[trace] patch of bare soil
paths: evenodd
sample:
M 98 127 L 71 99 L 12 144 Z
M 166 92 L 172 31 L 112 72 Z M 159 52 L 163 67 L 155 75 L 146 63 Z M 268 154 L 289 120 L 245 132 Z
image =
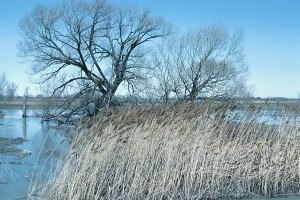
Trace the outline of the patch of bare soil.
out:
M 21 144 L 27 141 L 27 140 L 21 137 L 13 138 L 0 137 L 0 154 L 10 155 L 20 157 L 24 157 L 30 155 L 31 153 L 30 151 L 21 149 L 18 148 L 17 145 Z

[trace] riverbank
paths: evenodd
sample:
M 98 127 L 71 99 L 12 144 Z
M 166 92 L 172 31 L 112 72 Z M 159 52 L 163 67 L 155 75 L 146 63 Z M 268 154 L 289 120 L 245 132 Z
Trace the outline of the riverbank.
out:
M 46 106 L 52 108 L 49 106 L 56 106 L 61 105 L 64 101 L 64 99 L 55 99 L 55 105 L 53 102 L 53 105 L 49 105 L 48 100 L 46 99 L 27 99 L 26 104 L 29 109 L 40 109 L 45 107 Z M 23 99 L 15 99 L 11 100 L 0 100 L 0 109 L 22 109 L 24 101 Z
M 248 104 L 249 103 L 256 108 L 257 108 L 261 107 L 273 109 L 271 108 L 277 108 L 298 107 L 300 106 L 300 101 L 271 101 L 265 100 L 263 101 L 249 101 L 251 102 L 244 101 Z M 51 104 L 53 105 L 48 105 L 50 104 L 47 99 L 47 98 L 43 99 L 27 99 L 27 106 L 30 108 L 34 109 L 38 108 L 42 108 L 46 106 L 56 106 L 62 105 L 65 100 L 65 99 L 61 98 L 55 99 L 50 101 L 54 101 L 56 102 Z M 0 100 L 0 109 L 4 109 L 15 108 L 21 109 L 23 105 L 23 99 L 15 99 L 11 100 Z M 151 103 L 147 101 L 140 101 L 139 104 L 142 105 L 144 104 L 147 105 Z M 202 102 L 206 100 L 204 100 L 199 100 L 199 102 Z M 127 102 L 123 104 L 132 104 Z M 157 102 L 158 105 L 162 102 Z M 239 102 L 238 100 L 235 102 Z M 220 101 L 216 101 L 214 102 L 218 102 Z M 240 101 L 243 102 L 243 100 Z
M 0 100 L 0 109 L 8 109 L 13 108 L 22 109 L 23 103 L 23 99 L 16 99 L 12 100 Z M 38 108 L 42 107 L 43 103 L 43 99 L 28 99 L 27 102 L 27 106 L 31 108 Z
M 42 188 L 31 192 L 39 195 L 45 199 L 169 199 L 207 199 L 227 198 L 274 197 L 298 193 L 300 189 L 299 167 L 300 143 L 299 121 L 294 127 L 287 124 L 288 116 L 284 116 L 281 125 L 270 125 L 256 122 L 252 117 L 242 123 L 233 123 L 226 120 L 227 105 L 204 104 L 198 105 L 189 104 L 136 108 L 122 108 L 106 111 L 93 118 L 82 121 L 79 130 L 79 134 L 75 137 L 69 154 L 63 158 L 61 167 L 57 169 L 57 175 Z

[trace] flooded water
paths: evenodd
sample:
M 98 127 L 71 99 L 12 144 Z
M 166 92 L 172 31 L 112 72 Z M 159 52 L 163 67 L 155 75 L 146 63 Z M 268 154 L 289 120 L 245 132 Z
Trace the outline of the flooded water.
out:
M 264 109 L 257 111 L 250 111 L 240 110 L 236 109 L 238 110 L 228 111 L 226 114 L 226 118 L 228 121 L 237 122 L 245 122 L 254 121 L 258 123 L 270 125 L 280 125 L 285 124 L 291 126 L 299 126 L 300 124 L 300 118 L 299 114 L 290 112 L 291 113 L 284 112 L 284 110 L 280 109 Z
M 4 153 L 0 153 L 0 199 L 10 200 L 19 199 L 26 199 L 29 190 L 35 187 L 37 187 L 48 178 L 56 167 L 58 158 L 65 147 L 65 129 L 52 128 L 45 124 L 41 124 L 41 118 L 33 117 L 22 118 L 22 111 L 14 109 L 15 110 L 1 110 L 5 115 L 0 117 L 0 137 L 13 138 L 21 137 L 27 140 L 21 144 L 15 145 L 15 148 L 25 150 L 25 152 L 32 152 L 28 155 L 22 156 Z

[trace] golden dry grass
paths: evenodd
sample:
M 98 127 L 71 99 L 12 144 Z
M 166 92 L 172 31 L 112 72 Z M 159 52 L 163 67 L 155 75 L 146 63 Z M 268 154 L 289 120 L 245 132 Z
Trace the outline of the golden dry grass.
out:
M 136 108 L 126 108 L 110 110 L 102 113 L 92 119 L 83 120 L 79 129 L 79 133 L 75 138 L 68 156 L 62 160 L 63 165 L 58 169 L 55 178 L 51 180 L 40 191 L 30 191 L 37 194 L 42 199 L 201 199 L 234 198 L 240 198 L 255 194 L 268 197 L 284 194 L 298 193 L 300 188 L 299 182 L 300 168 L 300 135 L 299 126 L 286 123 L 279 125 L 270 125 L 262 123 L 257 123 L 250 116 L 242 123 L 236 123 L 226 120 L 225 113 L 230 108 L 226 105 L 217 105 L 209 103 L 198 105 L 189 104 Z

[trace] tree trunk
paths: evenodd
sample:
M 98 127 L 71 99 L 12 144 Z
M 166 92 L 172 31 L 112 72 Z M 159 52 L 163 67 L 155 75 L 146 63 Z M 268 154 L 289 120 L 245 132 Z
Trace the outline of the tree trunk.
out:
M 23 112 L 22 117 L 27 117 L 27 97 L 28 96 L 24 95 L 23 104 Z
M 121 81 L 114 81 L 112 85 L 110 86 L 106 93 L 102 93 L 104 94 L 100 97 L 95 106 L 96 108 L 96 114 L 98 109 L 99 110 L 105 108 L 103 109 L 108 109 L 109 107 L 113 107 L 119 105 L 119 102 L 117 100 L 113 100 L 113 98 L 116 92 L 119 85 L 120 85 Z
M 189 97 L 190 99 L 188 100 L 193 101 L 196 99 L 196 91 L 194 90 L 193 89 L 189 95 Z

